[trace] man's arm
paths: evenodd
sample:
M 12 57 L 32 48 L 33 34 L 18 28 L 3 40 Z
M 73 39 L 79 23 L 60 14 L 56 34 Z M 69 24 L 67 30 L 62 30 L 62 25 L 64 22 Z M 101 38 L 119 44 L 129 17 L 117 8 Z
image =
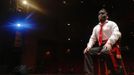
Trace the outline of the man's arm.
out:
M 92 47 L 95 43 L 97 39 L 96 34 L 96 28 L 94 28 L 91 36 L 87 45 L 88 48 L 92 48 Z
M 116 23 L 111 24 L 113 25 L 112 28 L 112 33 L 110 37 L 105 45 L 108 49 L 109 51 L 112 47 L 118 40 L 121 36 L 121 34 L 118 27 Z M 110 48 L 110 46 L 111 46 L 111 47 Z

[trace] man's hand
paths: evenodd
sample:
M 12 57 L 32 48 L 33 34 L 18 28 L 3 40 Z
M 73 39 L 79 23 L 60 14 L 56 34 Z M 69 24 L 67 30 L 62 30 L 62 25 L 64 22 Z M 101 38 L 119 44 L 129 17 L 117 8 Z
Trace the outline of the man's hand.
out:
M 112 45 L 107 44 L 105 45 L 104 45 L 101 51 L 101 53 L 103 53 L 108 54 L 110 51 L 112 47 L 110 46 Z
M 106 47 L 109 52 L 112 48 L 110 44 L 105 44 L 104 47 Z
M 85 48 L 83 53 L 85 54 L 86 53 L 91 49 L 87 47 Z
M 108 51 L 107 47 L 103 46 L 102 51 L 101 49 L 100 55 L 101 53 L 108 54 L 109 53 L 109 49 Z

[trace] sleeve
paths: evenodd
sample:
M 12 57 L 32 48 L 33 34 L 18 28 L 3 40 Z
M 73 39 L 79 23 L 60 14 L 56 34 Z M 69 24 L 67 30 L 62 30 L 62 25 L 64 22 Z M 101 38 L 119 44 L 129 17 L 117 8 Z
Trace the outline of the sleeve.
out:
M 116 43 L 121 36 L 121 34 L 118 27 L 116 23 L 113 23 L 111 29 L 112 27 L 111 31 L 112 29 L 112 33 L 106 44 L 110 44 L 112 46 Z
M 96 34 L 96 29 L 95 26 L 92 32 L 92 34 L 87 45 L 87 46 L 89 49 L 92 48 L 92 47 L 95 43 L 97 39 Z

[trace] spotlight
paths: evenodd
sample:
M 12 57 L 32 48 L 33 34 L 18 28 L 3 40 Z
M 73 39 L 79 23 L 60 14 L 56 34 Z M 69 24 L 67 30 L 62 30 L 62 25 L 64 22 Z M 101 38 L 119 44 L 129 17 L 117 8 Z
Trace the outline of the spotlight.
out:
M 21 27 L 21 24 L 17 24 L 17 27 Z
M 72 24 L 69 23 L 66 25 L 70 26 Z
M 25 5 L 26 5 L 29 3 L 25 0 L 21 2 Z
M 68 38 L 68 41 L 72 40 L 70 39 L 72 38 Z

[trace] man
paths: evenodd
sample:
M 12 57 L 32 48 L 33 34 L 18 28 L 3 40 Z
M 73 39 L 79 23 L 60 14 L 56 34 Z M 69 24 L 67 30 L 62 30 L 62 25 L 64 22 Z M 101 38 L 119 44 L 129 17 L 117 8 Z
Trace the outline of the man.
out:
M 95 55 L 99 56 L 98 59 L 103 59 L 103 61 L 99 61 L 98 66 L 98 71 L 97 75 L 102 75 L 100 74 L 105 75 L 103 74 L 108 75 L 126 75 L 126 73 L 123 62 L 121 61 L 122 59 L 121 60 L 121 55 L 118 42 L 120 37 L 121 37 L 121 34 L 118 27 L 116 23 L 112 21 L 109 21 L 108 18 L 107 11 L 105 9 L 101 9 L 99 12 L 98 18 L 99 20 L 98 26 L 97 24 L 93 29 L 92 34 L 87 45 L 87 46 L 84 51 L 85 58 L 84 59 L 84 64 L 85 64 L 84 66 L 85 70 L 84 70 L 87 75 L 94 75 L 94 71 L 93 62 L 91 56 L 95 54 Z M 98 42 L 99 48 L 93 49 L 92 50 L 93 45 L 97 42 Z M 101 73 L 102 69 L 100 69 L 100 65 L 101 66 L 104 65 L 105 70 L 104 74 Z M 102 62 L 102 64 L 99 63 Z

